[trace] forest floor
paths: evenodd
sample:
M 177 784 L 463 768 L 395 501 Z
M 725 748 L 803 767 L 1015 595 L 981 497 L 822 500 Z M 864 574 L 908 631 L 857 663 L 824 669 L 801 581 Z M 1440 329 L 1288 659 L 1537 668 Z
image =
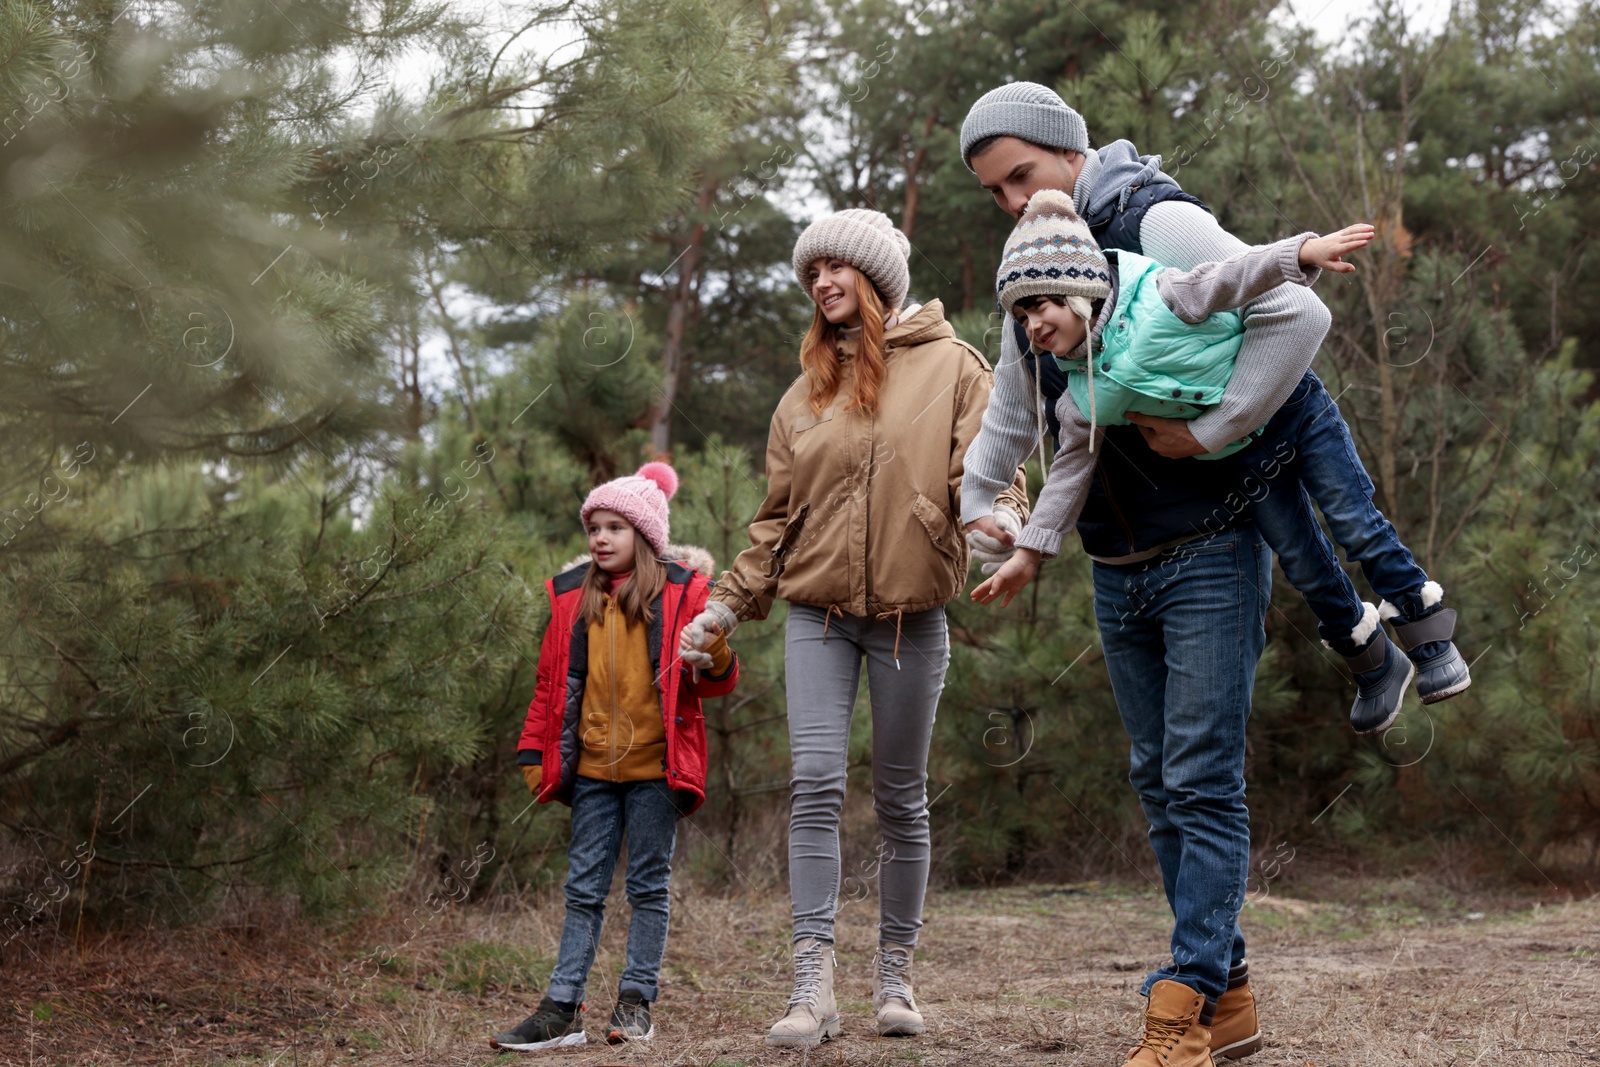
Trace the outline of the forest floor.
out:
M 840 916 L 838 988 L 845 1034 L 808 1056 L 763 1048 L 764 1029 L 781 1011 L 787 990 L 787 902 L 781 891 L 762 898 L 701 895 L 677 886 L 655 1042 L 617 1050 L 600 1043 L 620 962 L 626 922 L 610 922 L 590 986 L 586 1048 L 529 1055 L 490 1051 L 489 1036 L 529 1015 L 550 967 L 562 912 L 551 893 L 509 912 L 456 907 L 337 934 L 241 927 L 119 933 L 55 946 L 41 940 L 7 945 L 0 977 L 0 1063 L 52 1065 L 196 1064 L 251 1067 L 353 1064 L 485 1065 L 539 1060 L 566 1065 L 1061 1064 L 1118 1067 L 1140 1028 L 1138 982 L 1164 955 L 1169 922 L 1164 902 L 1150 886 L 1090 884 L 932 891 L 914 978 L 930 1030 L 917 1040 L 871 1037 L 867 968 L 873 947 L 875 910 L 866 901 L 848 900 Z M 1461 1067 L 1600 1063 L 1600 900 L 1444 888 L 1414 881 L 1342 879 L 1270 893 L 1246 906 L 1244 922 L 1267 1043 L 1244 1067 Z M 395 946 L 387 967 L 369 966 L 379 944 Z M 625 917 L 626 905 L 614 897 L 611 915 Z

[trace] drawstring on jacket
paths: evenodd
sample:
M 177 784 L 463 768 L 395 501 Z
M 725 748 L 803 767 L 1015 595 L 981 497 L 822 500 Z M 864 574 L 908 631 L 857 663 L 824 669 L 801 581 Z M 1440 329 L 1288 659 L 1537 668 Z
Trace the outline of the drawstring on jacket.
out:
M 837 604 L 829 604 L 826 611 L 825 616 L 824 626 L 821 637 L 822 641 L 825 643 L 832 615 L 836 612 L 842 620 L 845 614 Z
M 900 670 L 899 653 L 904 609 L 897 607 L 892 609 L 878 613 L 875 617 L 880 621 L 893 616 L 896 620 L 896 634 L 893 655 L 896 668 Z M 832 616 L 836 613 L 842 620 L 846 613 L 836 604 L 829 604 L 825 612 L 824 625 L 821 638 L 825 644 Z
M 894 615 L 896 621 L 896 636 L 893 654 L 894 660 L 897 670 L 900 670 L 899 651 L 901 636 L 901 628 L 903 620 L 903 609 L 898 607 L 879 613 L 875 617 L 880 621 Z

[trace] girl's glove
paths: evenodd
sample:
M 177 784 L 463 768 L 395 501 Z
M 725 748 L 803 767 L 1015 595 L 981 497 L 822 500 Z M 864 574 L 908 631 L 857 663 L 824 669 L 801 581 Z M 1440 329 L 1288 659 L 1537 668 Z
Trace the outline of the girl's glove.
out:
M 537 795 L 542 781 L 542 765 L 519 765 L 522 774 L 531 793 Z
M 707 602 L 705 609 L 686 626 L 680 636 L 679 653 L 684 662 L 699 669 L 710 670 L 713 666 L 712 657 L 705 651 L 718 633 L 725 637 L 731 634 L 739 625 L 738 616 L 722 602 L 712 600 Z
M 982 563 L 981 574 L 992 575 L 1014 554 L 1015 548 L 975 528 L 966 532 L 966 539 L 973 557 Z M 996 505 L 993 510 L 992 517 L 1001 529 L 1012 536 L 1013 540 L 1021 534 L 1023 525 L 1018 514 L 1006 505 Z

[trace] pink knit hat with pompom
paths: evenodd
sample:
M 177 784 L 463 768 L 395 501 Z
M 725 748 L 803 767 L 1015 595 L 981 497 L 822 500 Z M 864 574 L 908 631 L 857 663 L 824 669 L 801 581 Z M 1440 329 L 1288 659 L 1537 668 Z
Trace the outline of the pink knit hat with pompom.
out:
M 643 465 L 634 475 L 618 478 L 592 489 L 581 508 L 581 520 L 586 527 L 591 513 L 600 509 L 611 510 L 623 516 L 649 543 L 658 557 L 665 553 L 669 538 L 668 500 L 675 494 L 680 481 L 672 466 L 662 462 L 650 462 Z

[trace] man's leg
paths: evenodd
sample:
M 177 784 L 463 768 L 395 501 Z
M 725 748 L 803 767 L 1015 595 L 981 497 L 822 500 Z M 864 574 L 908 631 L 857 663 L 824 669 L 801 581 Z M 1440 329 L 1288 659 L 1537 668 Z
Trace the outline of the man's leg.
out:
M 1132 778 L 1147 816 L 1175 920 L 1172 963 L 1147 977 L 1143 992 L 1162 979 L 1180 980 L 1214 1001 L 1227 987 L 1229 970 L 1244 959 L 1245 943 L 1236 918 L 1244 897 L 1249 857 L 1248 813 L 1244 803 L 1244 737 L 1256 664 L 1264 644 L 1264 616 L 1270 591 L 1270 556 L 1253 526 L 1188 543 L 1147 564 L 1131 567 L 1096 566 L 1097 607 L 1107 663 L 1132 745 Z
M 1157 860 L 1169 906 L 1173 901 L 1181 854 L 1177 830 L 1166 817 L 1167 796 L 1162 785 L 1161 758 L 1163 747 L 1166 680 L 1165 645 L 1159 624 L 1143 591 L 1144 564 L 1117 566 L 1093 564 L 1096 615 L 1105 662 L 1122 722 L 1130 739 L 1130 780 L 1139 798 L 1149 824 L 1148 835 Z

